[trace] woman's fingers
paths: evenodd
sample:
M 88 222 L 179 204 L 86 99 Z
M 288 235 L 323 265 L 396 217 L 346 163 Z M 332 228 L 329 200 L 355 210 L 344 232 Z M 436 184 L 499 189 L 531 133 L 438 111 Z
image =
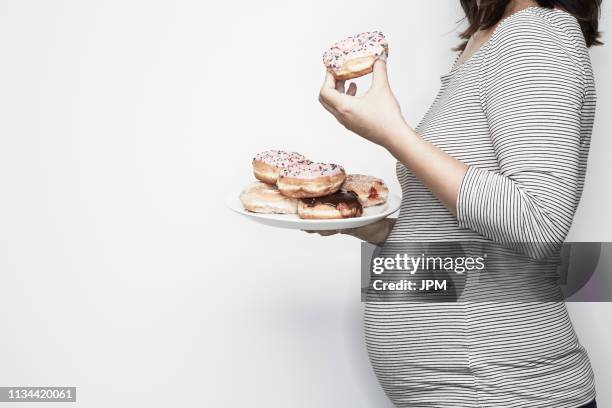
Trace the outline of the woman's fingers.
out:
M 333 90 L 335 89 L 336 81 L 332 74 L 328 71 L 326 71 L 325 79 L 323 85 L 322 90 Z
M 305 232 L 311 234 L 318 234 L 321 236 L 329 236 L 334 235 L 339 233 L 339 231 L 337 230 L 302 230 Z
M 373 66 L 373 70 L 372 87 L 389 87 L 386 61 L 380 60 L 382 59 L 377 59 Z
M 338 106 L 341 105 L 343 98 L 346 97 L 344 93 L 340 93 L 336 88 L 336 82 L 332 74 L 327 70 L 324 83 L 322 87 L 319 95 L 319 99 L 323 106 L 331 112 L 336 114 L 327 108 L 330 108 L 334 111 L 338 112 Z
M 329 104 L 325 102 L 325 100 L 320 97 L 320 102 L 324 108 L 334 116 L 339 123 L 346 127 L 346 123 L 342 115 L 339 111 L 337 107 L 330 105 Z
M 345 93 L 345 81 L 343 80 L 338 80 L 335 85 L 335 89 L 339 92 L 343 94 Z
M 337 117 L 338 113 L 334 108 L 330 105 L 320 96 L 319 100 L 322 106 L 329 112 L 333 115 Z
M 355 96 L 357 91 L 357 87 L 356 83 L 352 82 L 349 85 L 348 89 L 346 93 L 351 96 Z

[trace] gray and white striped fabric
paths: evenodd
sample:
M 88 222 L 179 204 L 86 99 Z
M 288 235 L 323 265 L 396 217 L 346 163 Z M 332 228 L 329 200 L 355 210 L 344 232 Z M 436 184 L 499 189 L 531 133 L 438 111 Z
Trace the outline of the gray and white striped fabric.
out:
M 524 242 L 560 243 L 565 239 L 582 192 L 595 109 L 595 87 L 587 48 L 577 20 L 565 11 L 531 7 L 514 14 L 499 23 L 490 40 L 467 61 L 441 78 L 442 86 L 430 109 L 416 129 L 424 138 L 470 166 L 461 186 L 457 207 L 458 214 L 455 218 L 410 171 L 398 162 L 397 172 L 403 191 L 403 201 L 398 220 L 387 242 L 420 241 L 497 241 L 530 258 L 544 258 L 549 252 L 548 244 L 524 246 Z M 592 400 L 595 396 L 593 376 L 587 354 L 577 339 L 563 303 L 507 303 L 462 301 L 455 303 L 365 302 L 366 341 L 371 362 L 380 383 L 397 407 L 540 407 L 575 408 Z

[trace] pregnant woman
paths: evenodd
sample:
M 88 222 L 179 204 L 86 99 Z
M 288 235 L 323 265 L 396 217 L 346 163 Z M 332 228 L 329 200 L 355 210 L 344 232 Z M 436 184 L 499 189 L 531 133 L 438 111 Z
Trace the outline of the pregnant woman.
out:
M 337 81 L 328 73 L 320 95 L 320 102 L 347 129 L 387 149 L 397 160 L 397 174 L 403 190 L 403 202 L 397 222 L 387 220 L 359 229 L 344 232 L 374 243 L 411 241 L 480 240 L 501 244 L 527 242 L 563 243 L 569 229 L 582 192 L 595 109 L 595 86 L 587 47 L 598 44 L 599 0 L 460 0 L 470 26 L 461 36 L 467 41 L 459 47 L 462 52 L 449 73 L 441 77 L 442 86 L 427 114 L 415 129 L 405 121 L 388 82 L 385 61 L 376 61 L 370 90 L 356 97 L 356 85 Z M 365 308 L 366 340 L 371 363 L 384 390 L 397 407 L 548 407 L 563 408 L 595 407 L 594 380 L 587 353 L 577 339 L 563 302 L 506 303 L 482 302 L 431 303 L 367 302 Z M 538 254 L 526 248 L 521 256 L 538 258 Z

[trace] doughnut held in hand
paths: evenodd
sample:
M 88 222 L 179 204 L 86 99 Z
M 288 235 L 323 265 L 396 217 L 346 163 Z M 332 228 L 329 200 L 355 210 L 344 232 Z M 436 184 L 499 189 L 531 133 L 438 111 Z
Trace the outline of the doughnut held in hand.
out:
M 249 211 L 257 213 L 290 214 L 295 214 L 297 211 L 297 200 L 283 195 L 279 191 L 276 187 L 260 182 L 254 182 L 246 187 L 240 194 L 240 200 L 244 208 Z
M 371 73 L 373 69 L 374 62 L 380 58 L 385 60 L 388 55 L 388 44 L 386 39 L 382 32 L 378 31 L 373 31 L 369 32 L 364 32 L 347 38 L 332 45 L 323 55 L 323 63 L 332 74 L 336 80 L 346 80 L 356 78 Z
M 289 167 L 281 168 L 277 182 L 277 186 L 281 193 L 286 196 L 296 198 L 308 198 L 325 196 L 334 193 L 339 190 L 347 175 L 341 165 L 333 164 L 306 162 L 302 162 Z
M 363 208 L 358 199 L 356 194 L 342 190 L 333 194 L 322 197 L 312 198 L 305 198 L 298 201 L 298 214 L 301 219 L 336 219 L 360 217 L 363 212 Z
M 277 181 L 279 173 L 281 169 L 302 162 L 310 162 L 305 156 L 295 152 L 288 152 L 280 150 L 268 150 L 259 153 L 255 156 L 252 163 L 254 176 L 259 180 L 270 185 L 275 185 Z
M 341 187 L 346 190 L 354 192 L 357 195 L 360 202 L 364 208 L 382 204 L 387 201 L 389 191 L 383 180 L 372 176 L 357 174 L 351 174 L 347 176 L 345 183 Z

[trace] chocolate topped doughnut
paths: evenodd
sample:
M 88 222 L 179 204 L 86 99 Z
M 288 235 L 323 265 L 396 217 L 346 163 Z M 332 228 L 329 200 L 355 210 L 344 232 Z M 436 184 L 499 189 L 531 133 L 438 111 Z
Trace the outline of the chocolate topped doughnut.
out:
M 298 215 L 304 219 L 335 219 L 359 217 L 363 214 L 363 208 L 355 193 L 342 190 L 326 196 L 314 198 L 307 198 L 301 199 L 298 203 Z

